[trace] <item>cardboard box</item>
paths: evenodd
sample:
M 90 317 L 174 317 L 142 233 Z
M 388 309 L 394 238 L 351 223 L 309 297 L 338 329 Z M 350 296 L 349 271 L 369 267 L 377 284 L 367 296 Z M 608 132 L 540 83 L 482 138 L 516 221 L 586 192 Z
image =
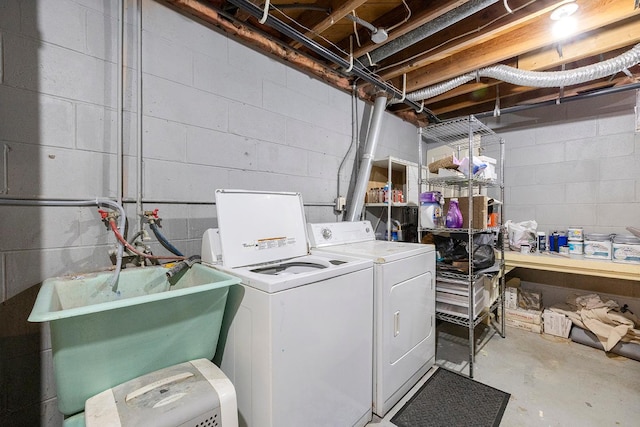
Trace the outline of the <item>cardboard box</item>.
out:
M 488 224 L 488 196 L 473 196 L 473 229 L 486 229 Z M 457 197 L 459 207 L 463 217 L 463 228 L 469 228 L 469 201 L 468 197 L 461 197 Z M 445 198 L 444 215 L 448 212 L 450 198 Z
M 554 312 L 550 310 L 545 309 L 543 313 L 544 329 L 544 333 L 565 338 L 568 338 L 572 325 L 572 321 L 567 317 L 563 314 Z
M 534 310 L 542 310 L 542 294 L 538 292 L 529 291 L 524 289 L 521 289 L 518 295 L 518 307 L 523 309 Z
M 523 322 L 516 320 L 511 320 L 507 318 L 505 320 L 505 324 L 510 327 L 514 327 L 515 328 L 524 330 L 535 333 L 542 333 L 542 325 L 525 322 Z
M 512 287 L 507 287 L 505 290 L 505 307 L 511 309 L 517 309 L 518 307 L 518 288 Z
M 516 320 L 521 322 L 530 323 L 534 324 L 541 325 L 542 321 L 542 311 L 532 310 L 527 310 L 519 308 L 505 308 L 505 320 Z
M 486 275 L 484 278 L 484 293 L 485 307 L 489 309 L 494 302 L 495 302 L 499 295 L 499 275 L 490 276 Z

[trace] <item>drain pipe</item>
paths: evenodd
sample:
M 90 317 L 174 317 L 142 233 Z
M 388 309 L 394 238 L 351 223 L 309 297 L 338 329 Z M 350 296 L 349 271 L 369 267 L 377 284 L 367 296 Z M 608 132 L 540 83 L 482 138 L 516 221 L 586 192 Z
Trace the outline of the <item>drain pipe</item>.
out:
M 360 217 L 364 202 L 369 177 L 380 134 L 381 125 L 384 112 L 386 108 L 387 98 L 385 95 L 379 95 L 375 100 L 373 113 L 365 147 L 365 152 L 362 157 L 359 171 L 351 201 L 348 205 L 346 221 L 357 221 Z
M 472 0 L 436 18 L 409 32 L 368 53 L 371 59 L 374 64 L 398 52 L 407 47 L 417 43 L 438 32 L 498 2 L 498 0 Z M 363 63 L 368 62 L 367 56 L 364 55 L 357 59 Z

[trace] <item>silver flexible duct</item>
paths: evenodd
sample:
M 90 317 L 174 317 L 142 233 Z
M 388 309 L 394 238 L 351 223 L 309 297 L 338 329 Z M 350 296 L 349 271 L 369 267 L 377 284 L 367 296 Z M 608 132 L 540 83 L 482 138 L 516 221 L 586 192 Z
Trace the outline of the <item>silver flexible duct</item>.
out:
M 361 160 L 361 163 L 351 201 L 352 202 L 347 204 L 347 214 L 346 221 L 357 221 L 360 217 L 364 202 L 367 186 L 378 141 L 380 136 L 380 132 L 383 115 L 386 108 L 387 98 L 384 94 L 375 99 L 373 112 L 364 153 Z
M 522 86 L 539 87 L 562 87 L 586 82 L 606 77 L 629 68 L 640 63 L 640 44 L 637 44 L 630 50 L 618 56 L 599 63 L 577 68 L 572 70 L 544 72 L 522 70 L 504 65 L 497 65 L 481 69 L 473 73 L 468 73 L 445 82 L 441 83 L 407 94 L 406 98 L 415 101 L 431 98 L 453 89 L 465 83 L 480 77 L 487 77 Z

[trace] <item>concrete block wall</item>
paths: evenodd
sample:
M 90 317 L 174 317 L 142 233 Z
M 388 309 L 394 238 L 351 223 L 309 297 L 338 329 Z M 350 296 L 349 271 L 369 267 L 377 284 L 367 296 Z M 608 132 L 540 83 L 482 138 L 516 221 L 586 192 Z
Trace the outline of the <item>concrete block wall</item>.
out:
M 640 134 L 636 129 L 636 90 L 531 109 L 482 120 L 505 138 L 505 218 L 517 222 L 532 219 L 538 221 L 538 231 L 566 230 L 570 226 L 582 226 L 586 232 L 601 233 L 631 234 L 624 228 L 628 226 L 640 227 Z
M 308 221 L 336 221 L 331 204 L 336 196 L 338 168 L 352 141 L 352 97 L 304 75 L 152 0 L 143 0 L 142 102 L 143 170 L 145 209 L 160 208 L 164 235 L 185 254 L 200 254 L 200 239 L 205 229 L 216 225 L 214 197 L 215 188 L 237 188 L 302 192 Z M 8 0 L 0 2 L 0 147 L 8 146 L 8 192 L 0 197 L 15 198 L 82 200 L 117 196 L 117 81 L 118 13 L 116 1 L 86 0 Z M 56 406 L 48 327 L 26 322 L 41 282 L 48 277 L 91 271 L 109 267 L 108 251 L 114 246 L 114 237 L 104 228 L 94 207 L 33 207 L 0 205 L 0 425 L 59 426 L 63 419 Z M 125 72 L 123 134 L 125 208 L 132 233 L 137 229 L 136 195 L 137 69 L 136 57 L 135 1 L 125 1 Z M 411 160 L 415 155 L 415 127 L 386 114 L 378 153 Z M 351 150 L 341 175 L 341 194 L 347 194 L 356 151 Z M 368 122 L 369 107 L 358 102 L 358 125 Z M 165 250 L 152 240 L 153 253 L 167 255 Z

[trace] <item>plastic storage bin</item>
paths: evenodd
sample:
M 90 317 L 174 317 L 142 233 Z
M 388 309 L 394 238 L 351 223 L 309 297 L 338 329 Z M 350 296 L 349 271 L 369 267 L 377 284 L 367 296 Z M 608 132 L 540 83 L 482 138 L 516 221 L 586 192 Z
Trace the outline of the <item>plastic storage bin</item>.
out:
M 28 320 L 32 322 L 50 322 L 54 372 L 59 410 L 67 416 L 83 410 L 86 399 L 105 390 L 144 374 L 173 365 L 200 358 L 213 359 L 230 285 L 240 283 L 239 279 L 196 263 L 191 268 L 176 275 L 168 282 L 165 267 L 148 267 L 123 270 L 120 274 L 117 293 L 112 292 L 108 284 L 113 273 L 106 272 L 48 279 L 44 281 Z
M 619 236 L 614 236 L 612 258 L 613 262 L 633 264 L 640 264 L 640 238 L 633 236 Z

